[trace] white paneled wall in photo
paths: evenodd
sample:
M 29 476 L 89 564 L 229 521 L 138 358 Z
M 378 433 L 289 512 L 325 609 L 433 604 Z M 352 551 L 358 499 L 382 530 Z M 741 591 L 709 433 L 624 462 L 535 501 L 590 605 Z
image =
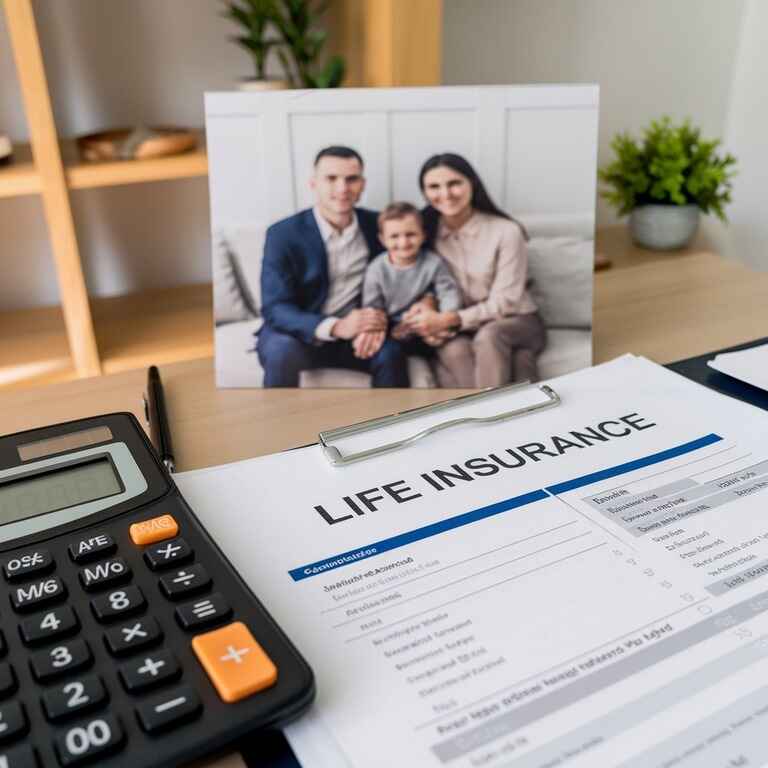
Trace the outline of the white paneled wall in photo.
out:
M 419 168 L 433 154 L 447 152 L 461 153 L 474 165 L 497 204 L 535 229 L 549 222 L 568 221 L 578 230 L 575 234 L 591 237 L 594 221 L 598 110 L 596 86 L 542 86 L 538 87 L 468 87 L 253 94 L 219 93 L 206 95 L 206 115 L 210 156 L 212 223 L 214 230 L 237 225 L 264 226 L 313 204 L 308 183 L 317 152 L 328 145 L 341 144 L 355 148 L 364 158 L 367 187 L 361 204 L 378 210 L 393 200 L 407 200 L 419 205 L 424 204 L 418 183 Z

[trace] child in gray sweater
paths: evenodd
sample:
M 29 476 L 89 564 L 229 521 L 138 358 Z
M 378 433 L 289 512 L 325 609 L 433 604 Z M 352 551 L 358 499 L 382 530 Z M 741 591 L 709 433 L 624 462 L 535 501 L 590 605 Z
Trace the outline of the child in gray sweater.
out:
M 429 296 L 433 297 L 438 311 L 455 311 L 461 308 L 460 291 L 445 261 L 432 251 L 424 248 L 425 235 L 421 213 L 414 205 L 401 202 L 390 204 L 379 216 L 379 238 L 387 250 L 379 255 L 368 265 L 363 282 L 362 306 L 382 309 L 388 314 L 390 331 L 396 330 L 393 336 L 414 349 L 408 349 L 411 354 L 429 354 L 420 338 L 405 339 L 400 324 L 404 314 L 416 303 Z M 383 334 L 365 336 L 360 342 L 352 344 L 359 357 L 373 356 L 383 342 Z M 428 339 L 431 347 L 442 343 L 437 339 Z

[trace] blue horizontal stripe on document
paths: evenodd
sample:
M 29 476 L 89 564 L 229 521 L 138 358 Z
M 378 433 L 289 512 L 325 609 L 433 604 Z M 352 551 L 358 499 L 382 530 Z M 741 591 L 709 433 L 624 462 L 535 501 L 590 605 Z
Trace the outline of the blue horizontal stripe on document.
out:
M 348 565 L 355 564 L 363 560 L 403 546 L 497 515 L 515 508 L 548 498 L 548 495 L 541 489 L 514 497 L 435 523 L 333 556 L 290 570 L 289 574 L 295 582 Z
M 667 460 L 699 449 L 721 441 L 722 437 L 713 433 L 700 438 L 660 452 L 635 460 L 566 481 L 546 488 L 549 493 L 555 495 L 569 491 L 644 467 L 659 463 Z

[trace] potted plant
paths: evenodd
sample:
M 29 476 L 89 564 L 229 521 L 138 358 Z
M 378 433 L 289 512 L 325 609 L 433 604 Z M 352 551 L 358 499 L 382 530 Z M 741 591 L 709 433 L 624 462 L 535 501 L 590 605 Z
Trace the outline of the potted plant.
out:
M 341 86 L 345 75 L 345 62 L 341 56 L 335 55 L 323 62 L 321 54 L 327 39 L 327 33 L 321 26 L 321 20 L 326 8 L 327 3 L 315 0 L 277 0 L 278 13 L 275 23 L 284 45 L 277 51 L 293 86 L 307 88 L 332 88 Z
M 231 40 L 246 50 L 252 58 L 255 70 L 255 77 L 242 79 L 239 86 L 241 90 L 269 90 L 289 88 L 289 82 L 283 78 L 269 78 L 266 73 L 266 62 L 271 51 L 282 45 L 282 41 L 276 34 L 275 23 L 278 15 L 277 0 L 226 0 L 223 15 L 241 27 L 241 35 L 231 36 Z
M 731 154 L 719 155 L 716 151 L 721 141 L 701 139 L 699 128 L 692 127 L 687 120 L 676 126 L 667 116 L 645 128 L 641 143 L 625 132 L 616 135 L 610 144 L 617 158 L 599 170 L 599 179 L 608 187 L 601 191 L 602 196 L 617 208 L 619 215 L 630 214 L 630 229 L 633 240 L 643 247 L 659 250 L 681 248 L 689 242 L 698 228 L 700 212 L 713 213 L 725 222 L 724 206 L 731 201 L 731 181 L 736 160 Z

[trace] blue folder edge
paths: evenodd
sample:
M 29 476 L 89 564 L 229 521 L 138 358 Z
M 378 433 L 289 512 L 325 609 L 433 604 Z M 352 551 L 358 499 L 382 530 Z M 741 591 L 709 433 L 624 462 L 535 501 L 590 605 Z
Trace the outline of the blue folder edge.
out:
M 708 366 L 707 362 L 720 353 L 739 351 L 763 344 L 768 343 L 768 336 L 760 339 L 668 364 L 665 367 L 695 382 L 727 395 L 764 409 L 768 411 L 768 392 L 716 371 Z M 251 737 L 241 746 L 241 753 L 248 768 L 302 768 L 281 731 L 265 731 L 255 738 Z

